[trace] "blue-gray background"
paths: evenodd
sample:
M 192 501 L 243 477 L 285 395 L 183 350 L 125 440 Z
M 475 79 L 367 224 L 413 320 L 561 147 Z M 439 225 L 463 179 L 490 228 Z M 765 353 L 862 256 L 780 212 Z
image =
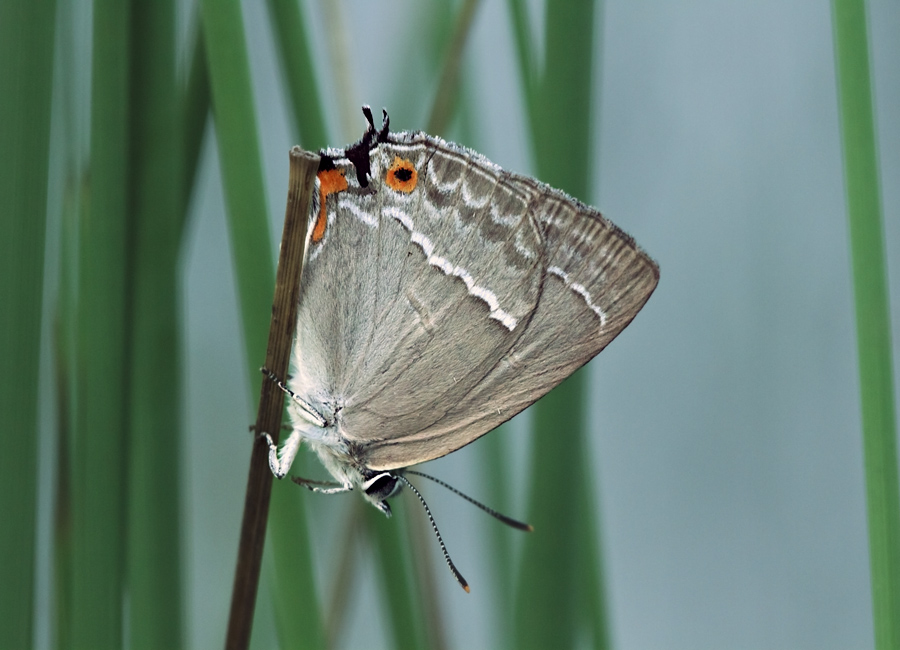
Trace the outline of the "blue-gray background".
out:
M 594 67 L 593 180 L 591 202 L 632 235 L 661 265 L 660 287 L 633 324 L 591 366 L 591 439 L 613 641 L 616 648 L 865 648 L 873 645 L 854 322 L 829 3 L 825 2 L 607 2 L 598 16 Z M 248 460 L 247 426 L 253 419 L 246 378 L 215 144 L 208 136 L 183 259 L 186 363 L 184 418 L 185 557 L 189 647 L 221 647 L 224 636 Z M 424 129 L 436 80 L 426 76 L 417 50 L 432 2 L 321 0 L 306 7 L 334 146 L 358 139 L 364 125 L 358 105 L 386 106 L 396 129 Z M 506 2 L 485 0 L 479 9 L 461 73 L 469 120 L 456 134 L 500 165 L 526 174 L 533 170 Z M 451 496 L 430 488 L 426 493 L 456 561 L 473 585 L 472 595 L 461 592 L 434 553 L 450 646 L 488 649 L 501 638 L 493 614 L 505 599 L 489 589 L 490 551 L 484 529 L 498 524 Z M 892 305 L 900 305 L 900 185 L 900 4 L 886 1 L 869 5 L 870 40 Z M 287 186 L 287 151 L 294 142 L 264 3 L 244 2 L 274 244 L 280 231 Z M 386 645 L 370 556 L 363 551 L 357 562 L 360 578 L 343 647 Z M 327 550 L 340 542 L 340 518 L 353 496 L 310 497 L 310 523 L 321 557 L 322 584 L 335 569 Z M 425 468 L 475 496 L 486 493 L 476 444 Z M 503 431 L 516 481 L 512 515 L 523 515 L 528 453 L 521 418 Z M 274 643 L 270 602 L 262 589 L 256 643 Z M 542 3 L 531 4 L 537 43 Z M 332 29 L 335 12 L 346 30 L 342 37 Z M 41 482 L 41 496 L 48 500 L 52 482 Z M 900 317 L 893 309 L 895 338 Z

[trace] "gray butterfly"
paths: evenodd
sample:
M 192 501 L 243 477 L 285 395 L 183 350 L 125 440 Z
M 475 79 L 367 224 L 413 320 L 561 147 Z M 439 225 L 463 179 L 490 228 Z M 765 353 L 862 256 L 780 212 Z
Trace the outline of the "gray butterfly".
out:
M 636 315 L 658 284 L 659 268 L 627 235 L 593 209 L 534 179 L 507 172 L 476 152 L 420 132 L 390 133 L 386 112 L 381 130 L 374 126 L 371 111 L 364 107 L 369 126 L 362 139 L 348 148 L 323 150 L 311 212 L 289 389 L 294 398 L 289 406 L 293 430 L 279 451 L 270 446 L 270 468 L 279 479 L 287 473 L 302 441 L 311 447 L 340 485 L 331 492 L 356 489 L 386 514 L 391 514 L 386 499 L 399 489 L 404 468 L 446 455 L 470 443 L 525 409 L 601 351 Z

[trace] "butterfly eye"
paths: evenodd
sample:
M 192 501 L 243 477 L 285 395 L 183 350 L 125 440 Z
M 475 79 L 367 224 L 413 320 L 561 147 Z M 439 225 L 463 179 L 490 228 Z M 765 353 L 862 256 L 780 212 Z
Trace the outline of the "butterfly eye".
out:
M 371 478 L 363 484 L 365 494 L 378 500 L 382 501 L 396 494 L 400 490 L 399 480 L 397 476 L 387 473 L 381 473 Z
M 388 186 L 397 191 L 405 193 L 411 193 L 416 187 L 418 178 L 417 172 L 411 161 L 395 156 L 394 160 L 386 175 L 386 182 Z

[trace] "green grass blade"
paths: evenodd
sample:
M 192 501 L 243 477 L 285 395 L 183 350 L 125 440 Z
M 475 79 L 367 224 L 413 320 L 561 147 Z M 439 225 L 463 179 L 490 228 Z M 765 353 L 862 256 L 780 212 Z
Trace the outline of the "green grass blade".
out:
M 79 228 L 89 200 L 89 161 L 81 153 L 79 144 L 89 136 L 76 126 L 81 108 L 87 117 L 87 107 L 77 100 L 81 80 L 87 78 L 87 71 L 76 55 L 76 31 L 72 27 L 77 8 L 71 3 L 62 3 L 58 9 L 57 66 L 60 92 L 57 98 L 63 118 L 59 144 L 64 152 L 65 172 L 60 221 L 60 244 L 57 275 L 58 293 L 53 313 L 53 337 L 54 377 L 57 390 L 55 443 L 56 453 L 52 540 L 53 552 L 52 647 L 61 650 L 72 647 L 71 627 L 72 563 L 74 556 L 72 549 L 72 451 L 76 421 L 77 388 L 76 384 L 77 342 Z
M 578 564 L 584 519 L 591 517 L 592 513 L 577 511 L 578 498 L 572 495 L 590 486 L 585 482 L 583 456 L 587 450 L 585 443 L 584 398 L 587 376 L 581 370 L 544 398 L 534 410 L 533 460 L 529 501 L 529 521 L 535 529 L 525 541 L 518 583 L 515 626 L 517 648 L 573 648 L 578 637 L 580 601 L 580 574 L 587 568 Z
M 301 5 L 295 0 L 269 0 L 268 4 L 271 21 L 277 43 L 297 130 L 301 145 L 308 150 L 317 150 L 328 146 L 327 133 L 319 95 L 315 69 L 308 43 L 307 34 Z
M 400 504 L 395 508 L 396 514 L 390 521 L 372 507 L 363 508 L 369 525 L 366 536 L 374 540 L 381 570 L 380 578 L 393 639 L 392 647 L 405 650 L 423 649 L 428 647 L 426 632 L 423 627 L 424 615 L 418 595 L 412 564 L 409 560 L 411 552 L 406 542 L 404 531 L 409 508 L 413 507 L 412 499 L 404 499 L 405 503 Z
M 307 491 L 289 481 L 273 481 L 268 535 L 272 554 L 276 561 L 270 561 L 265 568 L 271 580 L 276 622 L 279 639 L 291 648 L 315 650 L 326 647 L 324 626 L 313 567 L 313 554 L 307 522 L 306 505 Z
M 350 602 L 359 575 L 358 548 L 362 539 L 361 533 L 364 528 L 365 522 L 362 509 L 365 504 L 362 499 L 355 499 L 351 503 L 340 524 L 339 545 L 332 552 L 332 562 L 336 562 L 336 568 L 326 608 L 326 621 L 327 647 L 340 647 L 338 643 L 341 639 L 341 633 L 346 624 Z
M 481 0 L 465 0 L 457 15 L 453 33 L 444 55 L 437 90 L 426 129 L 428 133 L 435 135 L 444 135 L 455 108 L 458 92 L 460 67 L 463 59 L 465 46 Z
M 869 64 L 865 6 L 863 0 L 832 0 L 839 105 L 848 209 L 856 318 L 864 447 L 875 645 L 880 650 L 900 648 L 900 495 L 898 491 L 896 428 L 893 394 L 892 360 L 885 253 L 882 231 L 879 181 Z
M 233 259 L 235 264 L 245 352 L 253 400 L 258 396 L 262 377 L 257 368 L 264 359 L 274 285 L 274 269 L 267 216 L 267 210 L 249 64 L 239 1 L 233 0 L 202 0 L 201 11 L 209 74 L 216 135 L 218 145 Z
M 511 17 L 519 69 L 527 115 L 533 127 L 537 72 L 534 54 L 531 46 L 533 42 L 525 0 L 508 0 L 508 5 Z
M 545 42 L 546 60 L 539 86 L 539 94 L 535 102 L 536 122 L 532 127 L 538 175 L 541 180 L 562 189 L 579 198 L 587 199 L 590 192 L 589 184 L 592 150 L 591 142 L 593 63 L 596 58 L 593 33 L 594 25 L 594 0 L 579 0 L 569 3 L 547 5 Z
M 505 431 L 510 425 L 506 424 L 492 432 L 481 441 L 481 475 L 487 486 L 487 492 L 490 496 L 489 505 L 497 511 L 515 517 L 516 513 L 511 512 L 509 495 L 510 489 L 509 462 Z M 503 525 L 490 525 L 488 533 L 492 557 L 492 568 L 496 602 L 503 603 L 502 611 L 507 621 L 512 613 L 512 607 L 507 606 L 509 596 L 514 593 L 514 563 L 510 550 L 516 541 L 515 537 L 523 534 Z
M 0 4 L 0 118 L 0 303 L 5 314 L 0 320 L 0 413 L 4 423 L 0 440 L 0 510 L 3 514 L 0 537 L 0 648 L 24 648 L 32 646 L 35 561 L 37 458 L 38 373 L 42 312 L 44 252 L 47 211 L 47 191 L 55 13 L 55 2 L 16 0 Z
M 71 583 L 73 554 L 72 549 L 72 455 L 76 387 L 73 369 L 76 365 L 77 333 L 75 325 L 77 309 L 77 233 L 88 195 L 87 180 L 77 183 L 69 180 L 64 191 L 60 231 L 59 294 L 57 299 L 54 328 L 54 371 L 57 390 L 56 469 L 56 485 L 53 518 L 53 572 L 55 647 L 61 649 L 71 647 Z
M 53 317 L 54 375 L 57 390 L 56 413 L 56 484 L 53 517 L 53 603 L 54 647 L 61 649 L 71 647 L 72 547 L 72 449 L 74 438 L 77 387 L 74 369 L 77 365 L 77 349 L 78 239 L 78 232 L 83 214 L 88 210 L 89 182 L 85 169 L 80 177 L 71 169 L 64 189 L 60 229 L 59 277 L 58 281 L 59 291 Z M 71 53 L 71 43 L 61 39 L 62 59 Z M 71 116 L 71 95 L 64 97 Z M 68 129 L 66 135 L 71 144 L 72 130 Z
M 577 539 L 577 560 L 582 577 L 580 595 L 581 601 L 579 611 L 591 642 L 591 647 L 601 650 L 612 647 L 610 631 L 606 613 L 606 593 L 599 530 L 599 523 L 593 513 L 598 513 L 598 507 L 593 496 L 595 494 L 592 468 L 583 463 L 582 470 L 582 478 L 584 490 L 575 495 L 576 513 L 588 513 L 580 519 L 581 525 Z M 585 457 L 590 456 L 585 449 Z
M 201 6 L 214 115 L 228 215 L 233 258 L 235 262 L 252 400 L 260 394 L 261 375 L 258 370 L 265 357 L 274 288 L 274 272 L 270 242 L 248 59 L 239 3 L 235 1 L 219 2 L 204 0 Z M 269 522 L 270 542 L 279 579 L 276 583 L 279 592 L 274 599 L 276 607 L 286 608 L 276 615 L 276 622 L 284 623 L 298 607 L 316 595 L 310 558 L 306 553 L 294 554 L 297 544 L 308 549 L 308 541 L 296 538 L 304 532 L 295 519 L 303 516 L 301 501 L 294 501 L 285 496 L 283 489 L 273 490 Z M 320 621 L 315 628 L 279 627 L 280 641 L 286 647 L 308 647 L 324 636 Z
M 173 0 L 134 4 L 132 43 L 132 185 L 131 213 L 133 218 L 130 368 L 130 432 L 128 486 L 128 578 L 130 647 L 176 649 L 183 646 L 179 509 L 180 483 L 180 387 L 179 255 L 183 216 L 181 181 L 181 104 L 175 69 L 175 10 Z
M 414 507 L 404 518 L 404 531 L 407 539 L 409 554 L 405 558 L 415 579 L 415 584 L 412 593 L 419 603 L 421 627 L 426 636 L 426 646 L 431 650 L 444 650 L 448 647 L 445 609 L 439 597 L 438 584 L 447 578 L 443 571 L 444 567 L 442 563 L 435 562 L 434 546 L 435 542 L 433 529 L 425 514 Z
M 188 77 L 184 91 L 182 123 L 184 131 L 183 151 L 184 173 L 182 186 L 184 211 L 183 226 L 187 216 L 187 208 L 199 165 L 202 142 L 210 110 L 210 93 L 208 69 L 202 27 L 199 23 L 194 33 Z
M 582 369 L 535 405 L 534 440 L 529 519 L 536 531 L 525 541 L 516 615 L 517 647 L 573 647 L 586 623 L 592 637 L 603 632 L 604 638 L 592 638 L 595 647 L 605 646 L 605 608 L 602 604 L 601 566 L 593 510 L 578 508 L 586 503 L 572 494 L 587 494 L 593 489 L 589 476 L 586 414 L 587 374 Z M 580 0 L 574 3 L 548 3 L 545 27 L 545 65 L 533 104 L 532 131 L 539 179 L 587 200 L 591 153 L 592 63 L 594 59 L 594 0 Z
M 127 236 L 129 152 L 128 142 L 130 5 L 116 0 L 98 0 L 93 6 L 93 32 L 90 147 L 91 163 L 91 184 L 89 206 L 82 216 L 79 235 L 79 267 L 76 368 L 76 425 L 72 455 L 72 554 L 71 637 L 74 648 L 119 648 L 123 642 L 122 600 L 125 578 L 125 477 L 127 405 Z

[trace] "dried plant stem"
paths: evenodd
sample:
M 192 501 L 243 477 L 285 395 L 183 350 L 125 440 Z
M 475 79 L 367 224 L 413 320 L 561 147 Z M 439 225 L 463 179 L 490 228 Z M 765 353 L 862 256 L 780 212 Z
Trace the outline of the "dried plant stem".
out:
M 295 147 L 291 150 L 288 199 L 278 267 L 265 366 L 281 377 L 286 377 L 297 311 L 304 248 L 308 222 L 307 218 L 319 161 L 319 156 Z M 258 436 L 252 450 L 226 643 L 227 650 L 248 648 L 259 579 L 273 477 L 267 463 L 268 445 Z M 255 431 L 269 433 L 277 443 L 279 435 L 284 405 L 284 394 L 273 382 L 263 381 Z

